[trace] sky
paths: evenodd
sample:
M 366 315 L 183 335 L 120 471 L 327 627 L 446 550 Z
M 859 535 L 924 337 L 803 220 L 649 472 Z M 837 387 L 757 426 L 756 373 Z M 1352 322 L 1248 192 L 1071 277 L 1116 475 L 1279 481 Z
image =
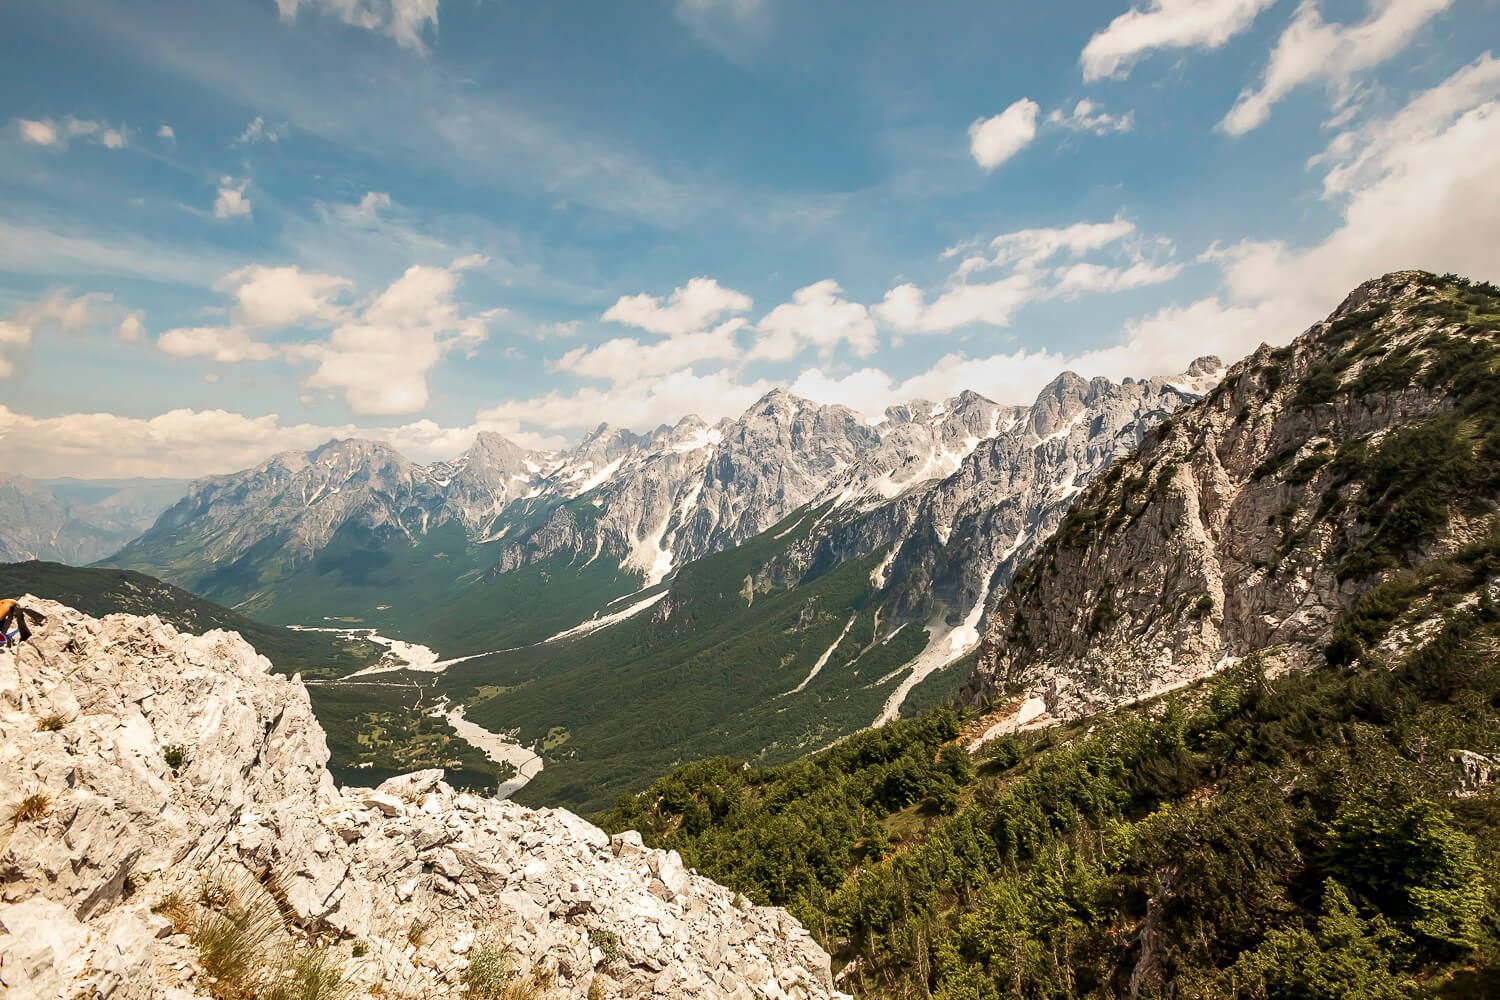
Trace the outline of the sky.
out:
M 739 414 L 773 386 L 877 416 L 886 405 L 974 390 L 1004 403 L 1025 403 L 1062 370 L 1115 379 L 1175 373 L 1204 353 L 1235 361 L 1262 343 L 1282 344 L 1330 311 L 1359 282 L 1404 267 L 1500 279 L 1500 0 L 1078 0 L 1064 3 L 747 0 L 73 0 L 20 0 L 0 6 L 0 439 L 5 471 L 39 477 L 198 476 L 246 468 L 276 452 L 357 434 L 387 440 L 418 461 L 455 456 L 485 429 L 535 448 L 559 448 L 603 422 L 643 431 L 692 413 L 710 421 Z

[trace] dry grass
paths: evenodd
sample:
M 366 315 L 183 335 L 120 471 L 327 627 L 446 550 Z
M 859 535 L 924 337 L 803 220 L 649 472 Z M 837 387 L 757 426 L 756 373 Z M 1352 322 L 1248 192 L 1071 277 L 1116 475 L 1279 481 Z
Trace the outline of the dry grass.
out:
M 265 1000 L 344 1000 L 352 995 L 354 989 L 345 979 L 344 971 L 337 959 L 328 949 L 306 947 L 295 950 L 283 958 L 270 983 L 256 995 Z
M 414 918 L 407 929 L 405 936 L 408 943 L 415 948 L 420 949 L 427 941 L 431 927 L 430 922 Z
M 191 934 L 196 922 L 196 914 L 193 907 L 179 892 L 173 891 L 151 907 L 152 912 L 166 917 L 171 923 L 176 934 Z
M 205 886 L 204 899 L 209 912 L 196 922 L 191 935 L 201 966 L 211 981 L 210 992 L 218 1000 L 238 1000 L 255 996 L 264 972 L 269 949 L 280 931 L 280 920 L 274 904 L 252 881 L 246 879 L 244 884 L 215 882 Z
M 347 1000 L 353 991 L 335 954 L 326 948 L 300 944 L 293 936 L 275 897 L 276 887 L 242 873 L 227 879 L 214 879 L 204 885 L 201 898 L 206 913 L 194 921 L 191 906 L 174 893 L 153 908 L 177 922 L 171 911 L 186 912 L 199 962 L 207 976 L 210 995 L 217 1000 Z
M 66 719 L 59 713 L 53 712 L 41 717 L 38 721 L 37 730 L 44 732 L 53 732 L 61 730 L 66 723 Z
M 23 823 L 35 822 L 43 818 L 50 812 L 51 804 L 50 797 L 44 792 L 35 792 L 23 798 L 14 811 L 10 819 L 10 825 L 14 828 Z

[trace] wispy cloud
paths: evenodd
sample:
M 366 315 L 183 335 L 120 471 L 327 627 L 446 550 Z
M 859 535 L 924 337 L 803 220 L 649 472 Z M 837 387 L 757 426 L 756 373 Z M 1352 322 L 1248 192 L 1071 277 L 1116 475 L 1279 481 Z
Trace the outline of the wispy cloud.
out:
M 1156 50 L 1190 48 L 1215 49 L 1249 26 L 1259 13 L 1272 5 L 1277 0 L 1152 0 L 1147 6 L 1134 8 L 1118 16 L 1104 29 L 1092 36 L 1081 54 L 1083 76 L 1086 82 L 1127 73 L 1136 60 Z

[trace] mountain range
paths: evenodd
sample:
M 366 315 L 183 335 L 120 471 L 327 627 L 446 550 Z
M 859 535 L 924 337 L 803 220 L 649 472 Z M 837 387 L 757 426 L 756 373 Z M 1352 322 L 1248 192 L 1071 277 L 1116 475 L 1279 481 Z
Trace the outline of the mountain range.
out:
M 564 454 L 527 453 L 489 435 L 456 462 L 421 467 L 372 442 L 340 442 L 201 483 L 116 556 L 238 605 L 234 612 L 135 572 L 26 563 L 4 568 L 3 585 L 102 611 L 157 612 L 191 630 L 239 626 L 255 642 L 297 639 L 279 652 L 285 672 L 311 656 L 302 684 L 276 677 L 233 635 L 185 636 L 147 617 L 94 621 L 46 604 L 63 625 L 24 656 L 62 710 L 51 713 L 11 671 L 12 766 L 40 760 L 35 782 L 65 784 L 28 746 L 76 755 L 70 725 L 145 749 L 76 771 L 171 790 L 233 792 L 266 777 L 238 762 L 243 749 L 329 808 L 313 811 L 255 785 L 255 808 L 228 839 L 215 829 L 223 796 L 192 812 L 199 843 L 235 846 L 240 862 L 277 838 L 301 860 L 263 887 L 298 913 L 388 891 L 397 868 L 396 906 L 429 889 L 466 907 L 465 855 L 413 861 L 435 845 L 422 814 L 455 816 L 454 838 L 520 821 L 521 848 L 536 851 L 557 817 L 440 788 L 440 774 L 469 787 L 499 784 L 522 800 L 590 809 L 614 840 L 562 818 L 551 835 L 601 847 L 579 878 L 619 880 L 621 896 L 663 890 L 607 863 L 652 847 L 648 869 L 672 891 L 684 864 L 758 904 L 787 907 L 767 947 L 809 931 L 823 951 L 800 945 L 788 959 L 804 989 L 872 996 L 1491 996 L 1498 985 L 1500 798 L 1500 287 L 1409 270 L 1361 284 L 1323 323 L 1229 366 L 1204 358 L 1179 377 L 1115 383 L 1062 374 L 1028 407 L 1001 407 L 976 395 L 893 408 L 874 422 L 777 392 L 715 428 L 691 419 L 643 436 L 604 427 Z M 10 855 L 26 896 L 45 897 L 48 838 L 95 814 L 1 794 L 28 851 Z M 547 880 L 548 862 L 519 876 L 565 922 L 597 912 Z M 255 703 L 244 739 L 223 739 L 196 717 L 237 699 Z M 674 952 L 690 977 L 742 975 L 687 942 Z M 609 963 L 574 934 L 574 979 Z M 324 727 L 342 793 L 328 783 L 309 706 Z M 77 677 L 102 668 L 110 678 L 102 713 Z M 104 896 L 123 913 L 139 883 L 121 877 Z M 722 917 L 753 910 L 704 882 Z M 157 679 L 124 685 L 111 657 Z M 211 665 L 216 655 L 243 694 L 226 695 Z M 319 839 L 313 816 L 331 816 L 339 837 Z M 326 632 L 271 628 L 328 619 Z M 508 770 L 492 747 L 523 749 Z M 511 891 L 504 908 L 532 911 Z
M 0 563 L 38 559 L 83 564 L 105 557 L 150 527 L 159 515 L 186 492 L 188 481 L 168 479 L 83 480 L 73 479 L 33 480 L 22 475 L 0 472 L 0 559 Z
M 773 390 L 738 418 L 710 426 L 692 416 L 644 435 L 603 425 L 565 453 L 527 452 L 487 432 L 458 460 L 423 466 L 376 442 L 353 440 L 277 456 L 246 472 L 203 480 L 108 563 L 157 576 L 270 623 L 362 626 L 433 648 L 449 669 L 412 678 L 468 709 L 471 720 L 549 748 L 550 765 L 522 795 L 598 806 L 683 758 L 719 751 L 783 758 L 944 697 L 964 679 L 954 666 L 976 647 L 985 610 L 1090 479 L 1175 409 L 1207 392 L 1224 370 L 1219 360 L 1205 357 L 1178 376 L 1117 382 L 1060 374 L 1030 406 L 1002 406 L 974 393 L 892 407 L 877 419 Z M 359 694 L 377 703 L 385 693 L 357 683 L 338 691 L 341 706 L 360 715 Z M 358 732 L 330 724 L 336 757 L 354 756 Z

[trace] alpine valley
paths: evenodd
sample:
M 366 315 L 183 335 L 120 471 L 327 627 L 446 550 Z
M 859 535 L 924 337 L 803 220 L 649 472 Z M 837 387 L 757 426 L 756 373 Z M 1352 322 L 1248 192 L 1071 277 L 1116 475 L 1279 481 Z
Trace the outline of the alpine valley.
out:
M 92 568 L 33 561 L 0 567 L 5 589 L 36 596 L 65 629 L 24 652 L 50 699 L 86 703 L 80 670 L 141 669 L 166 699 L 116 680 L 94 733 L 130 731 L 164 779 L 145 781 L 125 763 L 83 772 L 93 788 L 137 781 L 168 797 L 179 766 L 217 790 L 187 813 L 208 832 L 218 811 L 246 809 L 228 845 L 291 865 L 275 892 L 288 926 L 329 925 L 378 943 L 379 976 L 428 985 L 456 974 L 372 919 L 364 891 L 466 950 L 470 911 L 491 905 L 473 878 L 494 889 L 508 920 L 538 920 L 521 952 L 578 991 L 595 969 L 662 995 L 722 995 L 777 974 L 794 996 L 998 997 L 1483 997 L 1500 990 L 1500 518 L 1500 287 L 1406 270 L 1363 283 L 1322 323 L 1229 365 L 1205 356 L 1179 374 L 1114 382 L 1062 373 L 1028 406 L 1003 406 L 974 393 L 892 407 L 877 419 L 773 390 L 738 418 L 711 425 L 691 416 L 643 435 L 603 425 L 568 451 L 531 453 L 487 432 L 455 461 L 423 466 L 372 440 L 343 440 L 194 483 L 141 534 Z M 4 722 L 44 762 L 85 744 L 47 742 L 75 725 L 17 681 Z M 770 957 L 739 964 L 690 932 L 694 913 L 711 915 L 713 935 L 760 942 Z M 128 900 L 128 874 L 70 890 L 69 920 L 88 922 L 101 898 Z M 251 752 L 207 723 L 222 701 L 241 705 Z M 614 839 L 568 813 L 526 810 L 473 792 L 588 812 Z M 55 507 L 29 500 L 16 516 L 39 538 Z M 484 859 L 515 840 L 517 884 Z M 42 885 L 46 839 L 18 878 Z M 582 898 L 594 884 L 616 886 L 603 913 Z M 639 936 L 645 909 L 662 932 Z M 651 966 L 665 941 L 678 960 Z
M 430 650 L 440 670 L 307 672 L 339 765 L 397 766 L 389 754 L 371 754 L 375 723 L 418 684 L 422 705 L 463 704 L 468 720 L 536 748 L 547 763 L 519 795 L 529 801 L 600 809 L 679 762 L 726 753 L 780 762 L 864 727 L 946 700 L 967 678 L 987 609 L 1092 478 L 1179 407 L 1204 395 L 1224 372 L 1219 360 L 1205 357 L 1177 376 L 1113 382 L 1061 373 L 1030 406 L 1001 406 L 975 393 L 889 408 L 878 420 L 774 390 L 738 418 L 709 426 L 692 415 L 644 435 L 602 425 L 565 453 L 529 453 L 488 432 L 456 461 L 423 466 L 372 440 L 333 441 L 311 452 L 278 455 L 252 470 L 202 481 L 106 563 L 151 575 L 267 624 L 364 629 Z

